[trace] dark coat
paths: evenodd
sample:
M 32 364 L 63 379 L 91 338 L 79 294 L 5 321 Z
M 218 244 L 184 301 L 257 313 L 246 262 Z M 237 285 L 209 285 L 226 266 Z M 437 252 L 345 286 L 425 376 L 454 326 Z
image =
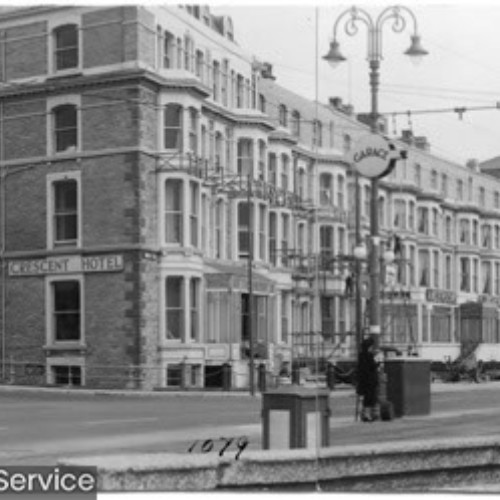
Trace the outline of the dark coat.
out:
M 378 364 L 376 361 L 373 353 L 369 351 L 370 346 L 373 345 L 372 339 L 365 339 L 362 343 L 360 352 L 358 357 L 357 378 L 357 394 L 364 397 L 369 402 L 376 401 L 377 397 L 378 383 Z

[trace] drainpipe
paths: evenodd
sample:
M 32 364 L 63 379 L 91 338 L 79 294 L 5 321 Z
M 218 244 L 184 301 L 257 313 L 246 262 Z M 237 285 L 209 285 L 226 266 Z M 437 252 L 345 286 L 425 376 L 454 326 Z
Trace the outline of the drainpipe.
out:
M 7 177 L 6 172 L 6 167 L 3 163 L 4 157 L 4 138 L 3 115 L 3 102 L 0 100 L 0 186 L 1 222 L 0 220 L 1 232 L 0 259 L 1 275 L 1 294 L 2 298 L 1 303 L 1 344 L 2 356 L 1 360 L 2 366 L 2 373 L 1 371 L 2 380 L 5 380 L 6 373 L 5 368 L 6 358 L 6 354 L 5 350 L 6 346 L 6 265 L 5 257 L 6 243 L 6 181 Z

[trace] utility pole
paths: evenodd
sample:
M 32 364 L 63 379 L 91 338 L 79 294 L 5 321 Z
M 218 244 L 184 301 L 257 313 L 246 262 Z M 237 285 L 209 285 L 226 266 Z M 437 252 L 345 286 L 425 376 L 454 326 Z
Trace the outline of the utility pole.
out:
M 248 219 L 248 238 L 249 242 L 248 261 L 248 309 L 249 307 L 248 316 L 249 346 L 249 386 L 250 394 L 253 396 L 255 392 L 254 384 L 254 349 L 253 326 L 253 304 L 254 300 L 253 293 L 253 246 L 254 240 L 253 235 L 254 221 L 252 199 L 252 185 L 251 172 L 249 172 L 247 176 L 247 197 Z

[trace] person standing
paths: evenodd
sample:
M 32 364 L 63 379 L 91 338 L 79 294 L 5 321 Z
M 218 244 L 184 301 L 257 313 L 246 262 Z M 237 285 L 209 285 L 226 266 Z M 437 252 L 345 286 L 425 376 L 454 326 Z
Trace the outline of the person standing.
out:
M 357 377 L 357 394 L 362 397 L 362 405 L 361 420 L 365 422 L 371 422 L 375 420 L 377 415 L 376 408 L 378 401 L 378 387 L 379 383 L 378 368 L 378 364 L 375 358 L 375 351 L 374 338 L 366 338 L 362 341 L 358 358 Z

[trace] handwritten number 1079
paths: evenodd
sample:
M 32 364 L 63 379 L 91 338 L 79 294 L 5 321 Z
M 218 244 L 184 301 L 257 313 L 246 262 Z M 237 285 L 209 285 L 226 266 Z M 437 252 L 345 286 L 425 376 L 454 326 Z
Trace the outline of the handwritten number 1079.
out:
M 235 438 L 220 438 L 215 441 L 222 441 L 222 446 L 219 451 L 219 456 L 222 457 L 225 451 L 234 443 L 238 451 L 235 456 L 235 459 L 238 459 L 242 452 L 247 447 L 249 443 L 247 437 L 243 436 L 235 440 Z M 214 448 L 214 440 L 209 439 L 201 441 L 198 440 L 194 441 L 187 451 L 190 453 L 196 450 L 198 444 L 200 443 L 199 450 L 203 453 L 207 453 L 211 452 Z

